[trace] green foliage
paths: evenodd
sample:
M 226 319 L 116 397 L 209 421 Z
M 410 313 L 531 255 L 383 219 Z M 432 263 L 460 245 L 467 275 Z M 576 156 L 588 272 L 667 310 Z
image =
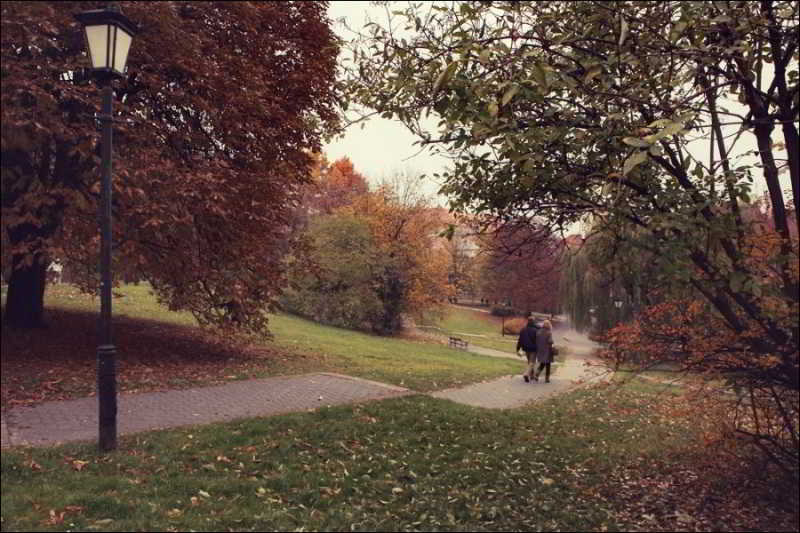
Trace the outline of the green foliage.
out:
M 315 271 L 302 273 L 296 268 L 291 288 L 287 289 L 281 300 L 282 306 L 289 311 L 325 323 L 347 328 L 373 330 L 379 329 L 382 317 L 382 303 L 375 288 L 376 280 L 382 271 L 381 256 L 375 244 L 368 223 L 353 215 L 335 214 L 315 218 L 311 221 L 308 231 L 313 250 L 311 257 L 318 267 Z
M 358 72 L 351 72 L 350 94 L 361 103 L 404 122 L 424 144 L 446 152 L 454 159 L 442 189 L 456 209 L 495 218 L 500 223 L 533 220 L 564 228 L 592 214 L 604 228 L 630 224 L 640 229 L 640 238 L 629 241 L 637 251 L 652 253 L 653 264 L 676 281 L 703 291 L 733 329 L 742 329 L 741 314 L 757 314 L 770 339 L 770 349 L 788 353 L 797 348 L 797 331 L 787 332 L 770 319 L 765 303 L 755 292 L 742 297 L 725 284 L 735 271 L 755 282 L 757 274 L 742 265 L 741 235 L 746 222 L 740 216 L 740 205 L 756 175 L 769 191 L 774 225 L 783 238 L 782 257 L 792 251 L 786 202 L 777 179 L 776 152 L 781 148 L 769 139 L 769 133 L 780 124 L 796 201 L 798 192 L 796 108 L 792 99 L 798 87 L 786 73 L 797 52 L 797 5 L 789 2 L 724 4 L 676 2 L 625 3 L 555 2 L 539 5 L 509 2 L 468 2 L 450 10 L 414 5 L 396 13 L 395 20 L 423 20 L 424 29 L 398 40 L 386 27 L 373 23 L 359 46 L 372 46 L 378 52 L 357 54 Z M 759 144 L 760 168 L 744 160 L 735 168 L 728 159 L 712 158 L 708 165 L 687 151 L 690 136 L 700 136 L 716 150 L 730 151 L 721 134 L 710 139 L 709 131 L 719 129 L 724 98 L 738 97 L 765 126 L 755 128 L 746 120 L 736 124 L 738 134 L 753 135 Z M 791 262 L 783 260 L 779 281 L 787 303 L 797 302 L 797 287 L 790 277 Z M 786 87 L 785 91 L 764 92 L 770 81 L 761 66 L 778 58 L 771 87 Z M 431 112 L 440 119 L 435 136 L 418 120 Z M 725 257 L 709 256 L 708 243 L 720 245 Z M 766 108 L 781 109 L 773 115 Z
M 754 319 L 749 350 L 776 354 L 789 363 L 798 346 L 799 327 L 778 323 L 770 309 L 775 303 L 760 290 L 762 274 L 745 260 L 747 221 L 741 213 L 755 178 L 770 193 L 770 221 L 782 240 L 773 257 L 777 274 L 770 277 L 781 307 L 797 308 L 797 239 L 790 229 L 798 220 L 778 181 L 779 170 L 789 171 L 795 206 L 800 192 L 797 79 L 787 74 L 797 62 L 798 6 L 793 2 L 725 3 L 660 2 L 641 3 L 553 2 L 542 4 L 507 2 L 467 2 L 449 10 L 414 4 L 396 14 L 396 19 L 423 20 L 423 29 L 400 40 L 386 27 L 373 23 L 359 46 L 372 46 L 377 52 L 357 55 L 358 71 L 350 74 L 352 97 L 387 116 L 399 118 L 418 135 L 421 143 L 445 152 L 453 159 L 442 189 L 456 209 L 495 220 L 499 224 L 532 223 L 564 228 L 591 217 L 593 229 L 612 232 L 627 242 L 626 253 L 647 254 L 652 267 L 670 282 L 702 293 L 731 330 L 744 331 Z M 751 137 L 759 145 L 758 164 L 732 156 L 732 135 Z M 730 123 L 725 104 L 738 97 L 751 118 Z M 425 129 L 419 119 L 433 112 L 439 119 L 436 135 Z M 711 152 L 709 159 L 693 156 L 703 144 L 688 144 L 698 136 Z M 783 135 L 781 144 L 771 141 L 772 130 Z M 638 233 L 626 236 L 620 229 L 633 226 Z M 780 150 L 786 151 L 786 165 L 779 168 Z M 769 61 L 776 65 L 771 73 L 763 65 Z
M 588 223 L 594 232 L 603 233 L 602 253 L 572 266 L 571 283 L 585 286 L 570 296 L 572 308 L 609 302 L 598 294 L 623 285 L 629 304 L 641 298 L 633 289 L 653 281 L 668 290 L 702 295 L 723 327 L 740 341 L 728 350 L 745 361 L 750 356 L 774 358 L 781 372 L 766 377 L 744 366 L 741 371 L 746 378 L 796 392 L 800 387 L 797 357 L 800 342 L 797 227 L 800 220 L 800 142 L 798 138 L 798 2 L 785 1 L 741 2 L 472 2 L 440 8 L 413 3 L 383 24 L 371 24 L 357 48 L 372 50 L 358 55 L 348 83 L 353 98 L 385 116 L 399 119 L 417 134 L 420 143 L 447 154 L 454 162 L 444 175 L 443 190 L 454 208 L 508 226 L 518 223 L 565 229 L 577 222 Z M 765 189 L 770 204 L 766 221 L 748 219 L 746 205 L 755 186 Z M 761 250 L 759 260 L 751 258 L 749 237 L 760 227 L 774 231 L 775 245 Z M 596 280 L 582 280 L 588 263 L 604 255 Z M 757 144 L 757 151 L 743 153 L 735 144 L 741 137 Z M 406 19 L 409 33 L 400 38 L 390 29 Z M 422 119 L 431 113 L 439 120 L 433 132 Z M 779 174 L 789 175 L 790 189 L 781 183 Z M 733 110 L 731 103 L 737 99 L 743 110 Z M 617 268 L 628 260 L 635 268 Z

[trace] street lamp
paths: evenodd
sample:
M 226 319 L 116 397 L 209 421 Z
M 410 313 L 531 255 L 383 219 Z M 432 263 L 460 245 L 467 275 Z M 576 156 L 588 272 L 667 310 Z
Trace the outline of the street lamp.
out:
M 91 72 L 103 90 L 102 112 L 99 117 L 102 127 L 102 194 L 99 216 L 102 237 L 100 262 L 102 281 L 101 293 L 100 340 L 97 350 L 98 366 L 99 443 L 100 451 L 114 450 L 117 446 L 116 350 L 112 342 L 111 327 L 111 267 L 112 223 L 111 202 L 113 94 L 112 79 L 124 77 L 128 52 L 137 29 L 116 4 L 109 3 L 105 9 L 87 11 L 74 15 L 83 26 L 87 45 L 92 64 Z
M 613 300 L 614 307 L 616 308 L 616 323 L 619 324 L 621 320 L 621 309 L 623 304 L 623 300 L 618 298 L 617 298 Z

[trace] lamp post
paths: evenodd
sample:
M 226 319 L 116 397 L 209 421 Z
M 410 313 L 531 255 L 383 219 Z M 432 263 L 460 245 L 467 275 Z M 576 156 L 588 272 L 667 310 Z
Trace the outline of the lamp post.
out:
M 623 302 L 621 299 L 617 298 L 618 299 L 614 299 L 614 305 L 617 310 L 616 313 L 616 323 L 618 324 L 620 321 L 621 317 L 620 315 Z
M 86 11 L 75 15 L 76 19 L 82 24 L 92 65 L 91 72 L 102 89 L 102 112 L 99 117 L 102 127 L 102 192 L 99 219 L 101 230 L 101 248 L 100 265 L 102 281 L 101 292 L 101 309 L 99 325 L 99 344 L 97 350 L 98 365 L 99 447 L 102 452 L 117 448 L 116 350 L 111 336 L 111 274 L 112 222 L 111 201 L 113 96 L 112 79 L 123 77 L 129 49 L 137 29 L 115 4 L 109 3 L 105 9 Z

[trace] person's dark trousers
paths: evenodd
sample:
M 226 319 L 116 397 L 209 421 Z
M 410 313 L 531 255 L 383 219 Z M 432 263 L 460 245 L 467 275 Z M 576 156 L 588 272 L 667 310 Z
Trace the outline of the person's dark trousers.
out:
M 538 377 L 541 373 L 542 369 L 545 369 L 545 381 L 549 383 L 549 379 L 551 363 L 540 363 L 539 367 L 536 373 L 536 377 L 538 378 Z

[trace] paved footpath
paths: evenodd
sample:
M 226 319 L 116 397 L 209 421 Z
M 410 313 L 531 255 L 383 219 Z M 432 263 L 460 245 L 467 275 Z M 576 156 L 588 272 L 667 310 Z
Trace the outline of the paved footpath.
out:
M 409 395 L 415 392 L 405 388 L 332 373 L 318 373 L 233 382 L 222 385 L 182 390 L 118 395 L 118 434 L 124 435 L 148 430 L 233 420 L 239 418 L 273 415 L 290 412 L 313 410 L 321 406 L 337 405 Z M 460 388 L 433 392 L 432 396 L 485 408 L 511 408 L 569 390 L 581 384 L 604 378 L 605 374 L 590 355 L 598 346 L 572 330 L 562 334 L 556 331 L 554 336 L 557 344 L 568 348 L 567 360 L 559 365 L 549 384 L 545 384 L 543 376 L 538 383 L 525 384 L 521 376 L 525 365 L 520 357 L 520 373 Z M 48 402 L 34 406 L 13 408 L 1 415 L 2 447 L 23 445 L 42 446 L 74 441 L 95 440 L 97 435 L 97 397 Z M 499 357 L 517 358 L 514 354 L 471 347 L 477 353 Z
M 518 375 L 504 377 L 463 387 L 434 392 L 432 396 L 446 399 L 478 407 L 493 408 L 515 408 L 532 401 L 539 400 L 564 392 L 581 385 L 607 379 L 609 374 L 606 368 L 592 354 L 600 346 L 574 330 L 554 330 L 554 343 L 565 349 L 567 354 L 565 361 L 558 364 L 557 369 L 551 376 L 550 383 L 545 383 L 543 374 L 537 382 L 526 383 L 522 377 L 525 366 L 524 359 L 513 354 L 469 345 L 469 351 L 497 357 L 508 357 L 520 360 L 520 371 Z
M 224 421 L 247 417 L 266 416 L 297 411 L 312 410 L 322 406 L 345 404 L 414 394 L 408 389 L 353 377 L 328 373 L 320 373 L 233 382 L 223 385 L 172 391 L 118 395 L 118 433 L 122 435 L 155 429 Z M 97 397 L 89 397 L 73 400 L 48 402 L 35 406 L 14 408 L 3 414 L 2 433 L 2 446 L 31 445 L 51 445 L 64 442 L 96 439 L 98 428 Z

